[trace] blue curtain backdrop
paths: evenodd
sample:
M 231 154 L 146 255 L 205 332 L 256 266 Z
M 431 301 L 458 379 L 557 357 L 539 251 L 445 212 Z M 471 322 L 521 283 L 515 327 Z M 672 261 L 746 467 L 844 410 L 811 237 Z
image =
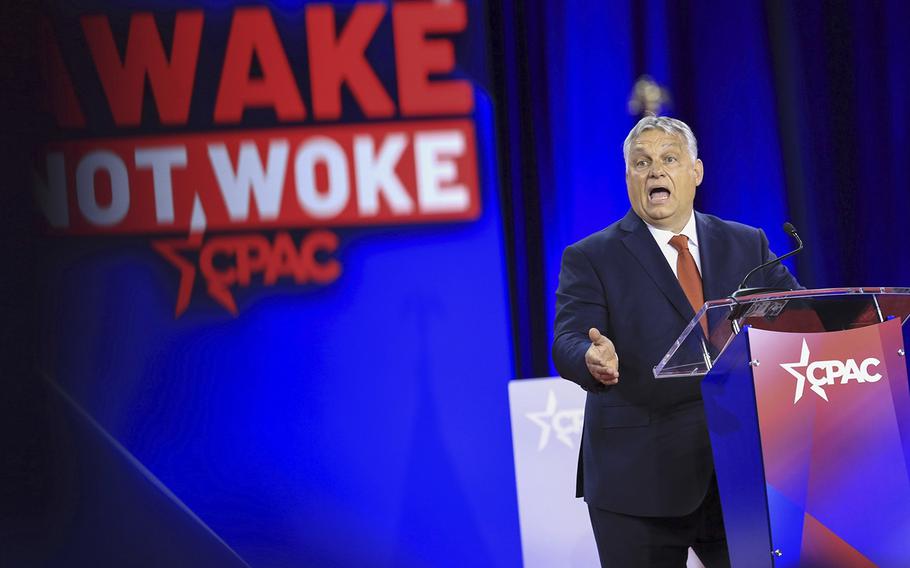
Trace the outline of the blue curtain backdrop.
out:
M 521 564 L 506 394 L 508 379 L 549 375 L 554 296 L 563 247 L 621 218 L 628 208 L 620 143 L 637 119 L 626 107 L 635 79 L 647 73 L 673 95 L 665 112 L 689 122 L 697 134 L 706 175 L 696 199 L 697 209 L 764 228 L 777 253 L 791 248 L 780 224 L 793 221 L 807 245 L 792 266 L 805 286 L 910 285 L 904 221 L 910 209 L 910 180 L 904 170 L 910 126 L 905 30 L 910 8 L 902 2 L 733 2 L 638 0 L 557 3 L 544 0 L 468 2 L 473 36 L 458 57 L 474 76 L 483 215 L 474 223 L 340 231 L 346 272 L 340 285 L 302 294 L 293 285 L 248 295 L 237 319 L 208 308 L 173 322 L 174 277 L 143 241 L 57 240 L 44 237 L 32 208 L 30 159 L 44 140 L 41 118 L 30 111 L 40 82 L 30 30 L 37 19 L 88 11 L 202 7 L 224 34 L 230 5 L 173 1 L 65 5 L 9 2 L 0 9 L 4 106 L 0 235 L 7 260 L 1 281 L 2 458 L 5 482 L 0 485 L 1 564 L 51 565 L 72 557 L 98 565 L 111 558 L 146 559 L 149 565 L 517 566 Z M 275 13 L 299 19 L 301 2 L 269 3 Z M 62 28 L 61 41 L 74 41 L 72 28 Z M 285 21 L 281 33 L 301 33 Z

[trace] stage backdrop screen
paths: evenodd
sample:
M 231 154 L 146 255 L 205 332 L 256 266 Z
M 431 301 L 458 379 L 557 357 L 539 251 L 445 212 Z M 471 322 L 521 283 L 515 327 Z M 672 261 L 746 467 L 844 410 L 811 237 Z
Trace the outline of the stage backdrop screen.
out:
M 36 31 L 46 86 L 40 101 L 53 127 L 32 166 L 45 236 L 41 245 L 42 374 L 67 413 L 147 483 L 140 492 L 156 492 L 250 566 L 518 566 L 520 555 L 506 384 L 513 374 L 484 7 L 475 1 L 382 3 L 84 2 L 55 4 Z M 159 537 L 141 533 L 133 539 L 62 540 L 43 554 L 52 561 L 84 556 L 97 558 Z M 75 492 L 75 509 L 109 507 L 94 516 L 125 523 L 158 512 L 136 509 L 149 498 L 122 489 L 116 508 Z M 86 530 L 75 515 L 62 519 L 62 531 Z M 83 473 L 106 464 L 80 464 Z

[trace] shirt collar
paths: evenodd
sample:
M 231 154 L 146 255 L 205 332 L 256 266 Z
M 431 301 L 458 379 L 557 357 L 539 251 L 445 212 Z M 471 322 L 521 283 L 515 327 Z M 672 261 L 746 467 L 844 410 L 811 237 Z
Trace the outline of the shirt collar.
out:
M 690 243 L 698 247 L 698 240 L 694 212 L 693 211 L 687 223 L 679 233 L 688 237 Z M 649 230 L 657 242 L 661 244 L 668 244 L 670 240 L 676 233 L 658 228 L 646 223 Z

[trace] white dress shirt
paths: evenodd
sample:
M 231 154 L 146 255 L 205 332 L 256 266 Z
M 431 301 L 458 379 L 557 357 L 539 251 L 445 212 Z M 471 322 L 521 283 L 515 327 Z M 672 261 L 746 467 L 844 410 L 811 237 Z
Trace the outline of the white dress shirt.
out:
M 657 228 L 651 225 L 646 223 L 649 230 L 665 257 L 674 274 L 678 279 L 677 268 L 678 251 L 670 244 L 670 239 L 675 235 L 673 232 Z M 693 212 L 689 220 L 680 233 L 688 238 L 688 248 L 693 257 L 699 272 L 701 275 L 701 265 L 695 219 Z

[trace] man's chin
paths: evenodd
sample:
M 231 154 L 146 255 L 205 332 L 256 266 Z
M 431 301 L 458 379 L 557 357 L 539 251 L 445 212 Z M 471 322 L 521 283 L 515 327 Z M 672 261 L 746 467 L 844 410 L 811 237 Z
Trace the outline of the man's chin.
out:
M 670 220 L 673 216 L 673 211 L 665 207 L 645 209 L 643 218 L 652 224 L 659 224 Z

